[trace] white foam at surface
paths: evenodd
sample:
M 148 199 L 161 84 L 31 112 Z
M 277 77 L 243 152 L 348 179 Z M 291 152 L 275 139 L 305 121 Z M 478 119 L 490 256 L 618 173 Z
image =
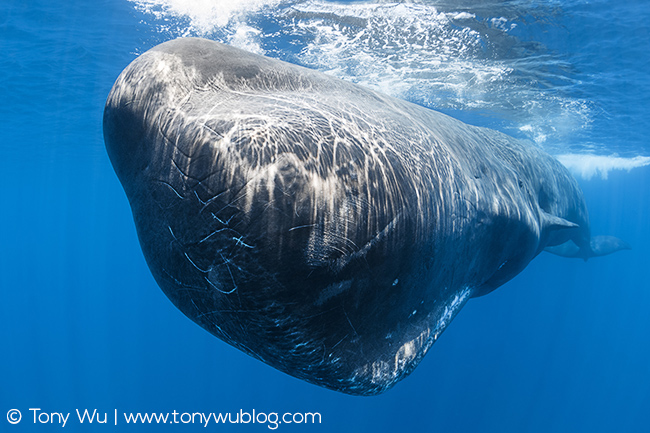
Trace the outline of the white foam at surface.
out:
M 452 14 L 451 13 L 451 17 L 454 19 L 460 20 L 467 19 L 472 19 L 476 18 L 475 14 L 473 14 L 466 12 L 458 12 L 460 13 Z
M 591 179 L 595 176 L 599 176 L 603 179 L 607 179 L 609 172 L 615 170 L 624 170 L 629 171 L 635 168 L 650 166 L 650 157 L 638 156 L 630 158 L 626 158 L 615 155 L 606 156 L 602 155 L 576 154 L 563 154 L 561 155 L 555 155 L 557 159 L 575 175 L 587 180 Z
M 208 34 L 216 28 L 228 25 L 231 20 L 237 19 L 239 15 L 249 13 L 258 10 L 263 7 L 279 3 L 276 0 L 161 0 L 128 0 L 136 4 L 137 8 L 145 13 L 152 14 L 158 19 L 169 17 L 187 17 L 190 21 L 190 27 L 187 31 L 194 31 L 203 34 Z
M 567 142 L 566 135 L 590 127 L 593 113 L 590 102 L 565 96 L 560 92 L 546 93 L 532 84 L 547 78 L 546 62 L 553 67 L 564 68 L 561 62 L 551 56 L 536 55 L 534 62 L 511 57 L 512 49 L 503 54 L 500 47 L 518 43 L 509 33 L 516 25 L 500 14 L 491 19 L 466 12 L 442 12 L 432 3 L 392 3 L 388 2 L 348 4 L 311 0 L 294 4 L 288 11 L 284 33 L 291 35 L 308 35 L 298 57 L 299 63 L 433 109 L 491 113 L 515 124 L 531 124 L 531 130 L 520 130 L 519 134 L 546 146 Z M 541 62 L 544 76 L 540 77 L 534 63 Z
M 259 42 L 260 30 L 244 25 L 237 27 L 235 33 L 231 37 L 230 44 L 238 48 L 244 49 L 244 50 L 258 54 L 264 54 L 264 50 L 260 46 Z
M 175 37 L 201 36 L 207 37 L 218 29 L 225 30 L 226 38 L 221 41 L 257 54 L 266 54 L 260 45 L 260 30 L 248 25 L 246 17 L 266 7 L 270 7 L 279 4 L 281 0 L 127 0 L 135 4 L 136 8 L 145 14 L 153 16 L 157 22 L 156 26 L 159 32 L 168 33 Z
M 471 13 L 449 14 L 440 12 L 432 5 L 412 3 L 346 4 L 312 1 L 295 5 L 293 9 L 301 13 L 301 19 L 287 29 L 291 33 L 312 35 L 301 52 L 300 60 L 309 66 L 327 71 L 341 78 L 348 79 L 398 97 L 407 97 L 425 105 L 441 107 L 450 102 L 441 102 L 451 96 L 460 105 L 469 100 L 478 105 L 483 105 L 490 88 L 496 85 L 512 71 L 504 63 L 487 61 L 475 62 L 486 42 L 480 33 L 468 27 L 453 23 L 451 19 L 473 19 Z
M 543 47 L 522 43 L 513 32 L 519 15 L 506 8 L 468 9 L 419 0 L 402 2 L 374 1 L 344 3 L 320 0 L 130 0 L 144 14 L 143 22 L 167 38 L 182 36 L 203 36 L 260 54 L 277 57 L 373 88 L 387 94 L 454 115 L 458 112 L 469 113 L 470 124 L 478 116 L 489 121 L 484 125 L 533 141 L 551 153 L 562 153 L 565 143 L 591 143 L 597 141 L 583 138 L 594 128 L 593 120 L 604 110 L 594 102 L 563 92 L 578 84 L 569 72 L 573 66 Z M 606 154 L 605 146 L 595 146 L 586 150 Z
M 296 62 L 379 90 L 391 95 L 409 99 L 427 106 L 442 108 L 448 107 L 459 108 L 470 102 L 474 110 L 490 107 L 495 102 L 492 96 L 513 71 L 501 61 L 475 61 L 489 43 L 484 35 L 468 26 L 452 22 L 476 20 L 476 15 L 465 12 L 440 13 L 433 5 L 420 3 L 354 3 L 348 4 L 318 0 L 296 1 L 278 0 L 130 0 L 143 13 L 154 18 L 153 26 L 159 31 L 174 36 L 207 36 L 261 54 L 266 53 L 262 46 L 278 36 L 260 32 L 257 20 L 261 17 L 270 18 L 279 25 L 278 35 L 300 41 L 299 53 L 295 55 Z

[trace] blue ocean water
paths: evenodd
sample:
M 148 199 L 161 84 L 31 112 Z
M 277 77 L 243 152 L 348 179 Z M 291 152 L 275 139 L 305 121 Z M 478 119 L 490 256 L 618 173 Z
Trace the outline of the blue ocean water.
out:
M 556 432 L 646 432 L 650 427 L 650 283 L 646 273 L 650 257 L 650 122 L 650 54 L 650 6 L 644 1 L 418 1 L 401 3 L 258 0 L 227 1 L 137 0 L 66 1 L 62 2 L 3 0 L 0 6 L 0 178 L 3 187 L 0 218 L 0 431 L 49 431 L 62 428 L 57 424 L 34 422 L 34 411 L 71 413 L 65 431 L 202 431 L 267 431 L 268 424 L 196 425 L 113 425 L 113 412 L 320 412 L 322 424 L 279 425 L 278 430 L 305 431 Z M 204 36 L 317 69 L 453 115 L 469 123 L 492 127 L 531 141 L 557 156 L 576 174 L 589 206 L 593 233 L 614 235 L 629 241 L 634 249 L 584 263 L 541 253 L 516 279 L 484 297 L 469 302 L 411 376 L 383 395 L 367 398 L 346 396 L 307 384 L 277 371 L 219 341 L 184 317 L 166 298 L 152 278 L 140 251 L 128 203 L 104 150 L 101 121 L 105 99 L 117 75 L 136 56 L 162 41 L 185 35 Z M 75 409 L 108 413 L 108 425 L 79 423 Z M 14 426 L 6 417 L 11 408 L 21 410 L 22 421 Z

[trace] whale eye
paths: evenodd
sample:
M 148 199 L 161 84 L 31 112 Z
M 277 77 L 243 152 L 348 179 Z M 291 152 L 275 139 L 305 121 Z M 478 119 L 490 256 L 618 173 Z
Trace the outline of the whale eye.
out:
M 519 188 L 523 188 L 524 186 L 523 181 L 519 180 L 518 181 Z

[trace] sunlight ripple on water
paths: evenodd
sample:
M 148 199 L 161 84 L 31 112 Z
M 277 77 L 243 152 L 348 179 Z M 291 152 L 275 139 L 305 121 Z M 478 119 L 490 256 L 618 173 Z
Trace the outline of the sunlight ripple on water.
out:
M 642 64 L 622 65 L 616 76 L 595 63 L 600 55 L 617 52 L 616 41 L 601 41 L 596 30 L 588 36 L 571 34 L 574 25 L 613 25 L 612 21 L 595 12 L 600 5 L 590 6 L 583 2 L 547 2 L 542 6 L 529 2 L 488 3 L 477 1 L 448 2 L 438 1 L 402 2 L 349 2 L 261 0 L 230 1 L 130 0 L 141 14 L 143 22 L 152 29 L 152 39 L 161 34 L 166 39 L 183 36 L 202 36 L 319 70 L 446 113 L 470 123 L 491 127 L 534 142 L 553 154 L 593 154 L 622 157 L 647 156 L 645 137 L 648 127 L 641 128 L 643 109 L 634 110 L 620 100 L 620 86 L 630 86 L 621 76 L 626 74 L 637 81 L 635 95 L 649 95 L 650 89 L 638 73 L 644 70 Z M 626 20 L 640 20 L 639 16 L 619 16 L 616 26 L 625 26 Z M 650 40 L 648 33 L 637 35 L 641 46 Z M 626 123 L 626 133 L 610 126 Z M 152 45 L 150 40 L 144 42 L 142 52 Z

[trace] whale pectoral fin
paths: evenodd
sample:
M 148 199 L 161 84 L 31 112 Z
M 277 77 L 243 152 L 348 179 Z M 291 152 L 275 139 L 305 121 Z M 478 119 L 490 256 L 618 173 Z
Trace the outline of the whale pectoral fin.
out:
M 575 232 L 579 229 L 579 225 L 560 217 L 542 211 L 540 214 L 541 216 L 542 232 L 542 244 L 549 247 L 562 246 L 575 236 Z M 559 256 L 564 254 L 558 253 Z
M 591 238 L 590 244 L 592 253 L 590 257 L 594 257 L 607 255 L 621 250 L 628 250 L 632 247 L 626 242 L 620 239 L 613 236 L 596 236 Z
M 631 249 L 631 246 L 626 242 L 618 238 L 611 236 L 596 236 L 591 238 L 589 250 L 579 248 L 573 241 L 566 242 L 560 245 L 547 247 L 543 250 L 559 256 L 571 258 L 583 258 L 585 261 L 592 257 L 597 257 L 611 254 L 620 250 Z
M 560 230 L 579 228 L 579 225 L 572 222 L 563 218 L 550 214 L 546 212 L 542 211 L 541 214 L 542 220 L 542 224 L 545 230 L 555 231 Z

